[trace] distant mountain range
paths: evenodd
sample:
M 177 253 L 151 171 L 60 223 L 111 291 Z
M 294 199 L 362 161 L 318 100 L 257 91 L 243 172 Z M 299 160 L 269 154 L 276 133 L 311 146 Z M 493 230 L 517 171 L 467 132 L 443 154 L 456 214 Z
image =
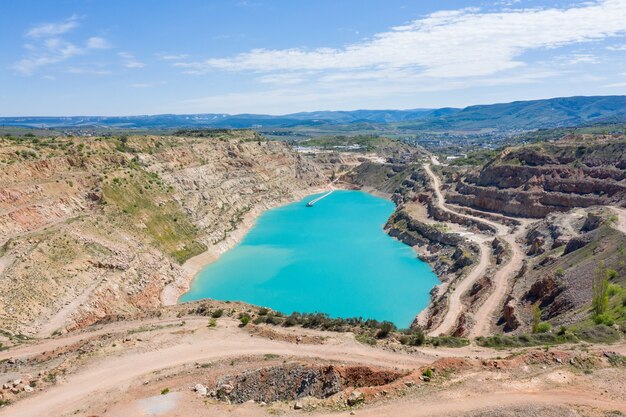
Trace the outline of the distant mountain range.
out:
M 356 124 L 397 124 L 404 129 L 413 130 L 461 130 L 494 129 L 502 131 L 562 127 L 601 122 L 626 122 L 626 96 L 580 96 L 578 97 L 558 98 L 487 105 L 470 106 L 462 109 L 454 108 L 400 110 L 371 110 L 306 112 L 277 116 L 254 114 L 212 114 L 124 116 L 114 117 L 91 116 L 53 117 L 0 117 L 0 126 L 11 126 L 43 128 L 82 128 L 147 129 L 198 128 L 204 127 L 215 128 L 290 128 L 301 126 L 347 125 Z

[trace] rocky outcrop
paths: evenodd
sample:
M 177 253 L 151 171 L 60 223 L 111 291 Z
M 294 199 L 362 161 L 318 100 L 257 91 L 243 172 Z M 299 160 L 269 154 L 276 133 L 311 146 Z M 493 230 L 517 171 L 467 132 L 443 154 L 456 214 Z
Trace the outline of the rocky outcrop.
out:
M 565 247 L 563 252 L 563 256 L 582 248 L 587 245 L 591 241 L 590 236 L 586 235 L 581 236 L 572 238 L 567 243 Z
M 458 233 L 449 233 L 444 230 L 435 227 L 420 221 L 412 218 L 409 214 L 402 210 L 399 210 L 392 215 L 384 227 L 392 237 L 395 237 L 409 245 L 414 246 L 420 244 L 427 244 L 430 242 L 435 242 L 450 246 L 457 246 L 463 242 L 463 238 Z
M 455 186 L 448 194 L 446 199 L 450 202 L 483 210 L 515 216 L 542 218 L 553 212 L 564 211 L 577 207 L 614 204 L 621 205 L 626 203 L 626 174 L 621 166 L 626 153 L 626 141 L 622 138 L 608 142 L 597 143 L 584 141 L 577 143 L 565 141 L 554 144 L 545 144 L 509 149 L 504 152 L 477 172 L 471 172 L 455 181 Z
M 602 225 L 604 221 L 603 217 L 597 214 L 593 213 L 588 213 L 588 214 L 582 227 L 581 231 L 584 232 L 588 232 L 596 229 Z
M 306 397 L 327 398 L 340 392 L 350 387 L 366 387 L 387 385 L 404 375 L 395 371 L 382 370 L 361 366 L 315 366 L 297 363 L 289 364 L 247 371 L 240 375 L 228 376 L 223 377 L 217 382 L 216 391 L 219 397 L 238 404 L 248 401 L 267 402 L 294 400 Z

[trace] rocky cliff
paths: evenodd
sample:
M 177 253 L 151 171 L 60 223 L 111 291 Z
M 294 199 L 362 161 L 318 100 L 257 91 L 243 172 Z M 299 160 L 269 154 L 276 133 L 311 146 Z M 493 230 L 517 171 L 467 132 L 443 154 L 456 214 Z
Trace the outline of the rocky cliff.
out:
M 546 143 L 507 149 L 489 163 L 477 171 L 472 171 L 455 179 L 455 185 L 448 191 L 447 198 L 449 202 L 484 210 L 515 216 L 542 218 L 555 211 L 565 211 L 578 207 L 588 207 L 598 205 L 626 205 L 626 175 L 624 171 L 626 164 L 626 138 L 618 136 L 589 139 L 584 137 L 569 137 L 554 143 Z
M 184 262 L 208 250 L 217 254 L 233 243 L 235 235 L 262 210 L 294 200 L 325 184 L 327 180 L 316 167 L 280 142 L 267 142 L 252 131 L 220 131 L 209 137 L 197 138 L 151 136 L 86 138 L 0 138 L 0 313 L 0 327 L 26 333 L 41 332 L 48 334 L 59 329 L 83 326 L 111 313 L 126 313 L 162 304 L 166 286 L 171 299 L 183 291 L 192 277 Z

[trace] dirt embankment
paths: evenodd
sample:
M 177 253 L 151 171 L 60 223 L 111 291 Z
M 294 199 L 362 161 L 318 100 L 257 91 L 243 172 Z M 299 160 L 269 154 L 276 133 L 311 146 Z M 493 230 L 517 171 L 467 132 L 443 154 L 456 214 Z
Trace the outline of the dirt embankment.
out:
M 529 348 L 507 352 L 470 346 L 459 348 L 403 347 L 391 338 L 374 347 L 357 342 L 351 333 L 335 333 L 295 327 L 289 328 L 250 324 L 240 328 L 236 315 L 220 317 L 209 327 L 206 317 L 186 314 L 182 305 L 160 310 L 162 317 L 113 322 L 86 329 L 79 333 L 23 344 L 1 353 L 5 380 L 0 391 L 0 399 L 10 402 L 0 409 L 0 415 L 13 417 L 83 415 L 106 417 L 152 414 L 158 409 L 163 416 L 240 415 L 254 416 L 307 414 L 326 415 L 353 411 L 360 415 L 491 415 L 524 416 L 539 410 L 542 415 L 577 415 L 580 410 L 593 410 L 600 415 L 615 410 L 626 412 L 624 367 L 621 361 L 626 348 L 623 344 L 599 347 L 568 346 L 548 350 Z M 243 311 L 252 307 L 236 304 L 232 310 Z

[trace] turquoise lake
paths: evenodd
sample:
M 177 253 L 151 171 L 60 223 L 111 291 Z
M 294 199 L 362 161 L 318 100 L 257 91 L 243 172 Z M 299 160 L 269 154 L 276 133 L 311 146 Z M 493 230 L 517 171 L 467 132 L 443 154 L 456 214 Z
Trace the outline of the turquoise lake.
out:
M 335 317 L 359 317 L 391 321 L 399 327 L 408 327 L 416 315 L 429 304 L 429 290 L 439 282 L 428 264 L 418 259 L 412 248 L 388 236 L 382 227 L 394 210 L 393 202 L 359 191 L 336 191 L 311 207 L 306 207 L 306 203 L 321 194 L 309 196 L 298 202 L 267 211 L 260 216 L 256 224 L 238 245 L 221 256 L 218 261 L 205 267 L 193 281 L 190 290 L 180 298 L 181 302 L 207 298 L 245 302 L 274 309 L 289 314 L 294 311 L 311 313 L 323 312 Z

